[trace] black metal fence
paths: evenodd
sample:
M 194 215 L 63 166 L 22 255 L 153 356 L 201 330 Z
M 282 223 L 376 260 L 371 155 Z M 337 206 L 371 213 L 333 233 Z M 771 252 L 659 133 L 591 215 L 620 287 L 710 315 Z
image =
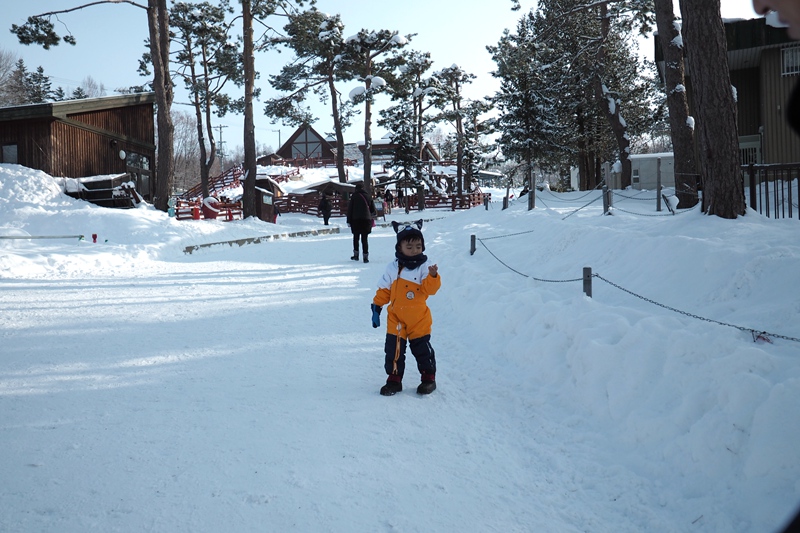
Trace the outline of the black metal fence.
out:
M 800 218 L 800 208 L 798 208 L 798 186 L 800 186 L 800 162 L 790 164 L 752 164 L 742 167 L 745 184 L 747 202 L 750 207 L 766 217 L 775 218 Z

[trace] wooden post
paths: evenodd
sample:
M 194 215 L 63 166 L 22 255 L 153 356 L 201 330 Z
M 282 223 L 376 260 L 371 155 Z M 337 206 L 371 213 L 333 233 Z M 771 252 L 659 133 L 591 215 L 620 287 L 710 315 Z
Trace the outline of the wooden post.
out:
M 471 237 L 470 251 L 470 255 L 474 255 L 474 254 L 476 250 L 476 235 L 472 234 Z
M 757 210 L 757 200 L 756 193 L 757 195 L 756 177 L 754 165 L 752 163 L 748 165 L 749 185 L 749 194 L 750 206 L 753 210 Z
M 591 267 L 583 267 L 583 291 L 588 297 L 592 298 L 592 271 Z
M 604 215 L 608 215 L 609 213 L 609 199 L 608 192 L 609 192 L 607 183 L 604 183 L 602 188 L 603 206 Z
M 657 160 L 657 195 L 656 200 L 657 208 L 657 212 L 661 212 L 662 186 L 661 161 L 660 156 Z

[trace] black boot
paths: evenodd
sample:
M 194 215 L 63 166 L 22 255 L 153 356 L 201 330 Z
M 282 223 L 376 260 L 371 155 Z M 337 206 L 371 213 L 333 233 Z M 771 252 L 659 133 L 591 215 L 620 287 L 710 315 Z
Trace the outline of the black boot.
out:
M 390 376 L 387 380 L 386 384 L 380 389 L 380 394 L 386 396 L 391 396 L 397 393 L 402 391 L 402 381 L 395 376 Z
M 353 260 L 358 261 L 359 257 L 359 252 L 358 250 L 354 250 L 354 254 L 351 258 L 351 260 Z
M 363 262 L 365 263 L 369 263 L 368 256 L 369 254 L 366 252 L 365 251 L 363 258 Z
M 417 393 L 423 395 L 432 393 L 436 389 L 435 376 L 434 374 L 423 374 L 421 383 L 417 389 Z

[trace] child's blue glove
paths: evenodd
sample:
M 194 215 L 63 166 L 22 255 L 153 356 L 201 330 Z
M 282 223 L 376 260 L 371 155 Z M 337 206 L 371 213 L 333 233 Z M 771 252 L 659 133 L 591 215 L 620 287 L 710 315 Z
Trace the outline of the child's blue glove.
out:
M 382 310 L 382 307 L 378 306 L 375 303 L 371 304 L 372 316 L 372 324 L 373 328 L 378 328 L 380 325 L 380 314 Z

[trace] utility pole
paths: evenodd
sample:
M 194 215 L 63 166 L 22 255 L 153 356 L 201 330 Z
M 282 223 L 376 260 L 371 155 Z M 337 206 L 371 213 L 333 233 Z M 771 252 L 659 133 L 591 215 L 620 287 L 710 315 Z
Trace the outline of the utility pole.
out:
M 220 161 L 220 169 L 221 173 L 224 173 L 224 142 L 222 139 L 222 132 L 223 128 L 227 128 L 227 125 L 220 124 L 215 127 L 219 129 L 219 150 L 218 150 Z
M 279 133 L 278 134 L 278 138 L 279 142 L 278 141 L 278 146 L 275 150 L 275 154 L 281 147 L 281 130 L 279 129 L 271 129 L 270 131 Z

